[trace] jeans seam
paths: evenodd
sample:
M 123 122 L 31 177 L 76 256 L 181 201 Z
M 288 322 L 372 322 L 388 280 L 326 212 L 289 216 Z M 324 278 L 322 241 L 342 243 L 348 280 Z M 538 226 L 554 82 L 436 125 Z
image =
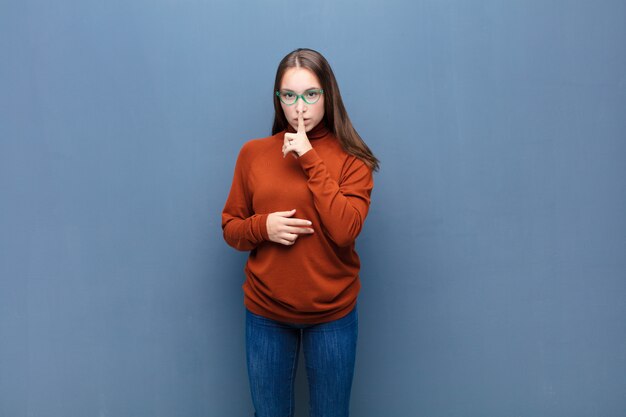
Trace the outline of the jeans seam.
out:
M 295 368 L 298 358 L 300 338 L 298 336 L 298 342 L 297 342 L 295 351 L 294 358 L 291 370 L 292 370 L 290 380 L 290 390 L 289 413 L 289 417 L 292 417 L 295 410 L 291 409 L 294 402 L 294 395 L 295 373 Z

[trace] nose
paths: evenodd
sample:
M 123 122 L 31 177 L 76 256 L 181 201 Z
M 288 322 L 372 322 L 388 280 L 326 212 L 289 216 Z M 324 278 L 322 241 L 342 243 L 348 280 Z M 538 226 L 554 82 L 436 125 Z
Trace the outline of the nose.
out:
M 304 100 L 301 99 L 297 101 L 296 105 L 296 109 L 297 113 L 301 113 L 305 111 L 306 111 L 306 105 L 304 101 Z

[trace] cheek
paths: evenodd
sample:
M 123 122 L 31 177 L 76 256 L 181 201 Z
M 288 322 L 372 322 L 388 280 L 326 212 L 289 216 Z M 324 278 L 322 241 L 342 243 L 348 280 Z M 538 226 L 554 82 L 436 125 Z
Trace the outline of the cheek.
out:
M 321 120 L 323 117 L 325 113 L 325 108 L 324 97 L 322 94 L 322 96 L 318 103 L 319 103 L 318 110 L 318 114 Z
M 317 114 L 319 119 L 321 120 L 324 116 L 325 112 L 323 103 L 320 103 L 321 105 L 318 110 Z
M 287 106 L 281 103 L 281 107 L 285 116 L 288 118 L 289 118 L 290 111 L 290 107 Z

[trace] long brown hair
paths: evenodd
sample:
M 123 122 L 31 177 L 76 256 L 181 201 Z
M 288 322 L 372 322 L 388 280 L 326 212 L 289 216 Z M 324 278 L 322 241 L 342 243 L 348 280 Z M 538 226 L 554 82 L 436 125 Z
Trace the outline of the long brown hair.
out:
M 379 170 L 379 161 L 368 147 L 354 128 L 344 106 L 335 76 L 327 60 L 317 51 L 306 48 L 299 48 L 286 55 L 281 61 L 277 70 L 274 87 L 274 92 L 279 90 L 281 81 L 287 69 L 295 67 L 308 69 L 314 73 L 319 80 L 324 91 L 324 121 L 327 127 L 338 139 L 343 149 L 348 153 L 355 156 L 363 161 L 374 171 Z M 284 130 L 289 126 L 277 96 L 273 94 L 275 114 L 272 130 L 272 135 Z

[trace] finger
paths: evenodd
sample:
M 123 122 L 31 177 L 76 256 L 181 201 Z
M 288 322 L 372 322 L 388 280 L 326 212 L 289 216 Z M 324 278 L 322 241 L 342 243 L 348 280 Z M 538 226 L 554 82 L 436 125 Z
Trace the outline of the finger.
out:
M 284 224 L 290 226 L 311 226 L 312 222 L 309 221 L 304 219 L 294 218 L 288 218 L 290 219 L 285 219 Z
M 284 233 L 282 239 L 292 243 L 295 242 L 299 235 L 294 233 Z
M 298 234 L 309 234 L 314 233 L 314 230 L 311 228 L 303 228 L 293 227 L 289 227 L 289 228 L 285 230 L 290 233 Z
M 300 112 L 298 118 L 298 133 L 306 133 L 305 131 L 305 127 L 303 118 L 303 114 L 304 113 Z
M 290 133 L 286 133 L 284 137 L 284 144 L 287 145 L 292 141 L 295 139 L 295 134 Z
M 295 214 L 296 209 L 294 209 L 287 211 L 276 212 L 273 214 L 275 214 L 282 217 L 290 217 L 294 215 L 292 214 Z
M 288 153 L 293 151 L 293 150 L 291 145 L 287 145 L 283 146 L 283 157 L 285 157 Z

